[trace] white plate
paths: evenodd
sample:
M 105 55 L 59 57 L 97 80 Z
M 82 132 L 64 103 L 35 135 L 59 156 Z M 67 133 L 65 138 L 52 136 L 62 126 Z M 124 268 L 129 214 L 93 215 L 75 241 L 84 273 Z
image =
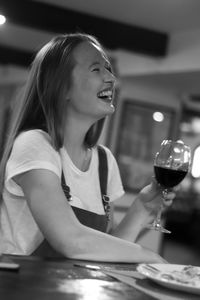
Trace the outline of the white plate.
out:
M 194 280 L 193 278 L 190 279 L 185 282 L 179 281 L 180 280 L 170 278 L 171 274 L 174 278 L 174 272 L 178 272 L 177 274 L 181 273 L 182 275 L 184 272 L 184 268 L 189 266 L 184 265 L 170 264 L 157 264 L 153 263 L 155 264 L 139 264 L 137 268 L 137 271 L 141 274 L 150 279 L 161 285 L 172 289 L 184 291 L 197 294 L 200 294 L 200 276 L 198 276 L 198 280 Z M 148 269 L 148 265 L 156 267 L 160 272 L 156 273 Z M 196 271 L 200 274 L 200 267 L 194 267 Z M 164 274 L 168 274 L 169 278 L 165 278 L 163 276 Z

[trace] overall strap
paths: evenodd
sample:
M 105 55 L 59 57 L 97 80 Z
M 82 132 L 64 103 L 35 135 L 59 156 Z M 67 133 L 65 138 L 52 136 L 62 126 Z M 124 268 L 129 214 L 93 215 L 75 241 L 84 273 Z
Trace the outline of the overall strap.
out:
M 66 198 L 69 202 L 72 200 L 72 199 L 69 186 L 67 185 L 66 184 L 64 174 L 62 170 L 61 181 L 61 185 Z
M 99 164 L 99 176 L 100 184 L 102 199 L 103 204 L 106 215 L 108 220 L 110 220 L 110 204 L 109 202 L 110 200 L 107 194 L 107 188 L 108 170 L 108 164 L 106 152 L 104 148 L 102 146 L 98 145 L 97 148 L 98 148 Z
M 108 221 L 110 220 L 110 205 L 109 201 L 110 201 L 109 197 L 107 195 L 107 187 L 108 169 L 108 165 L 107 156 L 105 150 L 102 146 L 98 145 L 97 147 L 98 151 L 99 163 L 99 175 L 100 185 L 102 200 L 106 216 Z M 65 195 L 68 201 L 71 201 L 72 199 L 70 192 L 70 187 L 67 185 L 66 184 L 63 171 L 62 170 L 61 184 Z

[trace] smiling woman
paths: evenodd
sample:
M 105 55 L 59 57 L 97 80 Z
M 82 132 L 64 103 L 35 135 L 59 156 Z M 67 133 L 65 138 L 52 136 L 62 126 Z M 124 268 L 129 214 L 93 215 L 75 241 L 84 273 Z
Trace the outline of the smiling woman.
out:
M 103 51 L 97 46 L 91 43 L 84 42 L 77 47 L 74 51 L 73 57 L 75 61 L 75 65 L 72 74 L 72 84 L 66 96 L 70 100 L 68 104 L 67 114 L 73 114 L 75 118 L 75 113 L 81 114 L 85 114 L 87 123 L 92 121 L 93 122 L 105 117 L 105 116 L 114 112 L 114 107 L 112 103 L 115 80 L 115 78 L 112 72 L 112 69 L 108 60 Z M 79 122 L 79 116 L 76 121 Z
M 23 97 L 16 110 L 3 156 L 0 168 L 1 189 L 2 193 L 0 228 L 5 253 L 14 254 L 33 254 L 49 256 L 61 256 L 78 259 L 105 261 L 134 262 L 143 262 L 148 261 L 164 262 L 161 257 L 151 251 L 140 246 L 134 242 L 146 223 L 151 221 L 160 205 L 161 201 L 161 189 L 154 181 L 140 192 L 121 223 L 115 229 L 110 222 L 110 207 L 113 201 L 123 196 L 124 192 L 117 163 L 112 153 L 107 147 L 97 144 L 106 117 L 114 112 L 113 104 L 115 84 L 115 78 L 109 61 L 103 48 L 95 38 L 86 34 L 75 33 L 57 36 L 41 49 L 33 62 Z M 168 193 L 168 200 L 174 198 L 174 193 Z M 165 204 L 173 202 L 167 200 Z

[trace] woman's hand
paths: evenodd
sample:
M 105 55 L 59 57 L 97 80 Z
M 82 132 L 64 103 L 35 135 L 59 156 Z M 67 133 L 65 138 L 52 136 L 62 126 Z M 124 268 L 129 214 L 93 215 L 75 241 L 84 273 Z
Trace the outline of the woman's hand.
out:
M 148 223 L 151 223 L 155 217 L 158 211 L 163 203 L 163 194 L 162 196 L 163 189 L 159 186 L 154 178 L 153 178 L 151 183 L 143 188 L 134 200 L 128 210 L 124 217 L 121 221 L 111 232 L 111 234 L 118 237 L 122 239 L 128 240 L 132 242 L 135 242 L 138 236 Z M 167 195 L 164 201 L 164 206 L 169 207 L 172 203 L 175 196 L 175 191 L 173 188 Z M 123 198 L 122 201 L 123 204 Z
M 167 207 L 171 206 L 176 195 L 177 187 L 172 189 L 169 189 L 167 193 L 165 193 L 165 197 L 163 197 L 163 188 L 156 182 L 155 178 L 153 178 L 151 184 L 148 185 L 143 188 L 140 192 L 138 196 L 139 202 L 140 200 L 143 205 L 144 209 L 151 215 L 156 215 L 157 212 L 160 208 L 162 204 L 166 207 Z

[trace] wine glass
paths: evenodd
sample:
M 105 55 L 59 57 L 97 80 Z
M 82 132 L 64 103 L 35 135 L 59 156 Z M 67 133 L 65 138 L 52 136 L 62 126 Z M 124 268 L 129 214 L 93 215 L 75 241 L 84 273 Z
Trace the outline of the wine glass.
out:
M 162 140 L 160 151 L 156 153 L 154 163 L 154 169 L 155 177 L 157 181 L 163 189 L 162 194 L 164 200 L 170 188 L 171 188 L 179 184 L 184 178 L 189 170 L 191 161 L 191 152 L 190 147 L 184 144 L 184 142 L 180 140 L 176 141 L 168 140 Z M 161 223 L 161 216 L 163 207 L 162 203 L 161 206 L 153 223 L 147 227 L 161 232 L 168 233 L 172 233 L 163 227 Z

